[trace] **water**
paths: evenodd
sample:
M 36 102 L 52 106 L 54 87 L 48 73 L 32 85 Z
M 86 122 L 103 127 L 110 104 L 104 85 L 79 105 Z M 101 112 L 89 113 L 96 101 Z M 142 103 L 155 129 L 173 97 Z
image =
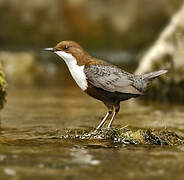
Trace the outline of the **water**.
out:
M 64 84 L 66 79 L 61 82 L 60 86 L 56 85 L 8 87 L 8 102 L 2 112 L 1 121 L 0 152 L 0 179 L 75 179 L 172 179 L 184 179 L 184 146 L 173 147 L 143 146 L 126 145 L 119 146 L 103 141 L 90 141 L 78 139 L 74 140 L 61 138 L 65 129 L 92 129 L 97 125 L 106 113 L 106 108 L 102 103 L 89 97 L 84 93 L 74 84 L 73 80 Z M 121 109 L 113 125 L 117 127 L 122 127 L 127 125 L 134 128 L 158 128 L 163 129 L 166 125 L 168 129 L 183 134 L 184 124 L 184 106 L 172 105 L 151 102 L 145 103 L 132 99 L 121 103 Z

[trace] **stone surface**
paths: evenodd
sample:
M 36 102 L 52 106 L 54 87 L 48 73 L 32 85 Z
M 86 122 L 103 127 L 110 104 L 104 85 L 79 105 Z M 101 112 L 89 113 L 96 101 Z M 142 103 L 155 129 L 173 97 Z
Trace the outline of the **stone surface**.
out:
M 109 141 L 112 143 L 123 144 L 130 145 L 128 144 L 145 145 L 167 145 L 172 146 L 183 145 L 184 141 L 184 138 L 174 132 L 166 130 L 143 129 L 118 128 L 110 128 L 112 129 L 92 130 L 94 131 L 82 130 L 70 130 L 66 131 L 66 134 L 61 136 L 62 138 L 67 139 L 78 139 L 92 141 L 92 143 L 100 141 L 104 142 L 105 141 Z
M 6 83 L 3 70 L 1 63 L 0 64 L 0 109 L 2 109 L 3 108 L 6 101 L 6 91 L 5 86 L 6 88 Z
M 6 78 L 9 84 L 16 84 L 18 85 L 23 83 L 24 84 L 33 84 L 38 74 L 42 72 L 42 68 L 38 62 L 33 52 L 16 52 L 0 51 L 0 61 L 3 65 L 4 70 L 6 75 Z
M 140 74 L 161 69 L 168 69 L 169 73 L 164 76 L 162 76 L 158 82 L 158 79 L 148 93 L 143 97 L 154 99 L 161 99 L 170 101 L 175 102 L 184 102 L 184 75 L 183 77 L 184 71 L 184 30 L 184 4 L 181 9 L 175 14 L 168 25 L 163 31 L 158 38 L 158 39 L 151 48 L 147 51 L 143 57 L 137 70 L 136 71 L 137 74 Z

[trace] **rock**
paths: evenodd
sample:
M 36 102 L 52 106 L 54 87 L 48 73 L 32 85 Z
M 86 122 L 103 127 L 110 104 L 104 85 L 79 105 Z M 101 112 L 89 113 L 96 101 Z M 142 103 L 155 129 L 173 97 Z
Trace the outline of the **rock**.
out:
M 88 147 L 91 143 L 91 145 L 101 145 L 112 146 L 112 143 L 116 143 L 113 145 L 131 145 L 129 144 L 136 145 L 156 145 L 160 146 L 165 145 L 174 146 L 183 145 L 184 143 L 184 136 L 168 130 L 148 129 L 141 129 L 121 128 L 109 128 L 111 129 L 92 130 L 74 129 L 70 129 L 66 130 L 65 134 L 61 136 L 61 138 L 66 139 L 79 140 L 83 140 L 83 142 L 87 141 L 88 143 Z
M 165 69 L 169 70 L 168 74 L 155 81 L 149 91 L 145 94 L 144 98 L 151 99 L 164 100 L 172 102 L 179 102 L 184 103 L 184 4 L 181 9 L 175 14 L 168 25 L 163 31 L 158 38 L 158 39 L 154 44 L 145 54 L 142 59 L 136 72 L 138 74 L 140 74 L 161 69 Z
M 6 91 L 5 86 L 6 88 L 6 82 L 4 78 L 4 74 L 1 63 L 0 64 L 0 109 L 2 109 L 3 108 L 6 101 Z
M 38 62 L 33 52 L 13 52 L 1 51 L 0 54 L 0 61 L 3 65 L 4 70 L 6 75 L 6 78 L 9 84 L 15 84 L 19 85 L 22 84 L 33 84 L 35 81 L 39 73 L 40 74 L 42 72 L 42 68 Z

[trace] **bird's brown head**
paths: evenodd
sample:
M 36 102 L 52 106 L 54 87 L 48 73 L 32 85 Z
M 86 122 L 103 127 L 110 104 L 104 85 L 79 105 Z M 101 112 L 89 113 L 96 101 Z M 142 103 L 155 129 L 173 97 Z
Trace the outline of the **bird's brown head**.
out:
M 55 48 L 55 51 L 64 51 L 68 53 L 72 53 L 71 54 L 75 52 L 76 51 L 84 51 L 81 46 L 77 43 L 73 41 L 63 41 L 59 43 L 55 46 L 54 50 Z
M 59 43 L 53 48 L 46 48 L 45 50 L 54 52 L 55 53 L 65 60 L 66 61 L 68 61 L 71 56 L 71 55 L 77 60 L 77 64 L 80 65 L 84 65 L 86 63 L 88 55 L 79 44 L 73 41 L 63 41 Z

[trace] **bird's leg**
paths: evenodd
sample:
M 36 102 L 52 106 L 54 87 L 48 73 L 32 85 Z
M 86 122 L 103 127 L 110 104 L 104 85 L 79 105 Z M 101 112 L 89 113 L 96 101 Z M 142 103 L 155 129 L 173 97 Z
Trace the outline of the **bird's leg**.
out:
M 103 119 L 97 127 L 96 129 L 99 130 L 97 129 L 101 129 L 101 128 L 110 115 L 112 114 L 113 110 L 113 106 L 108 106 L 106 105 L 108 109 L 108 111 L 104 118 Z
M 113 122 L 115 117 L 118 113 L 120 109 L 120 103 L 119 103 L 115 105 L 115 110 L 109 123 L 107 127 L 108 128 L 110 128 Z

